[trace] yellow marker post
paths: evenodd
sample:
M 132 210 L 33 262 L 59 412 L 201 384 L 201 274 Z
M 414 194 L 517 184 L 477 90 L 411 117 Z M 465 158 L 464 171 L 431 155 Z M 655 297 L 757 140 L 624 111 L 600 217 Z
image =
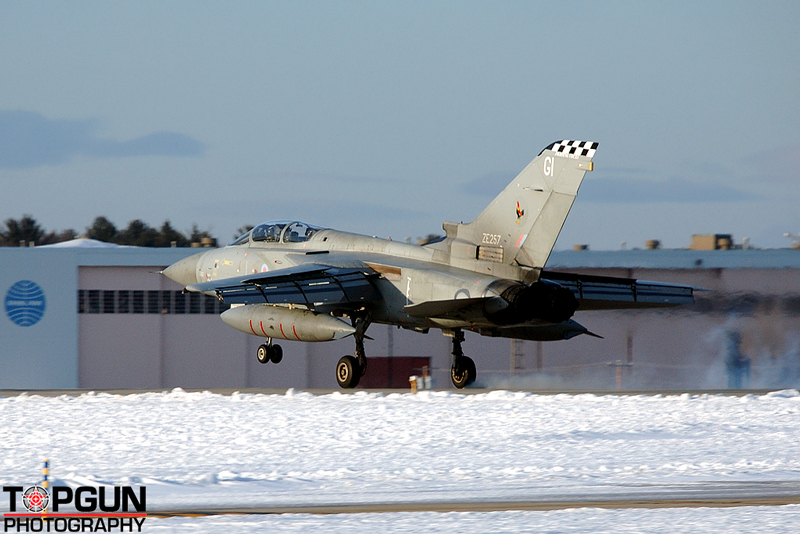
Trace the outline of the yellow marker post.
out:
M 44 461 L 42 473 L 43 474 L 42 487 L 49 493 L 49 459 L 45 459 Z M 41 514 L 46 515 L 47 507 L 46 506 Z M 49 501 L 48 504 L 49 507 Z

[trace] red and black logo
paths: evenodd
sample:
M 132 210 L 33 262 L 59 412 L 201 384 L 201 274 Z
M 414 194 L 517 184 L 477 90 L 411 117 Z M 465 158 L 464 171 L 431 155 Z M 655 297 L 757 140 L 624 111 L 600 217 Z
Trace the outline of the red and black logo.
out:
M 37 485 L 26 488 L 19 486 L 4 486 L 1 490 L 9 495 L 9 513 L 3 514 L 4 532 L 140 532 L 146 518 L 146 487 L 116 486 L 80 486 L 76 488 L 61 486 L 51 488 L 52 497 L 47 488 Z M 28 513 L 17 513 L 17 505 L 19 499 Z M 52 503 L 52 510 L 48 509 Z
M 31 486 L 24 491 L 22 497 L 23 504 L 28 511 L 32 513 L 40 513 L 45 511 L 49 505 L 50 497 L 48 492 L 45 488 L 38 486 Z

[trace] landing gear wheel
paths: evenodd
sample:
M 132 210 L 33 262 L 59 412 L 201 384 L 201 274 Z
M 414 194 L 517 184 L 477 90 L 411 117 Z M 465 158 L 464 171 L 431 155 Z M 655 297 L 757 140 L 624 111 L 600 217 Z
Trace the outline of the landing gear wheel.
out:
M 273 345 L 270 357 L 270 361 L 275 364 L 280 363 L 283 357 L 283 351 L 281 345 Z
M 258 347 L 256 356 L 259 363 L 264 364 L 269 363 L 272 350 L 271 352 L 271 347 L 265 344 L 263 344 Z
M 339 360 L 336 367 L 336 377 L 338 385 L 342 388 L 348 389 L 356 387 L 358 385 L 361 375 L 361 370 L 358 361 L 354 356 L 346 355 Z
M 473 383 L 476 377 L 476 368 L 474 362 L 471 358 L 464 356 L 457 358 L 456 364 L 451 369 L 451 378 L 452 382 L 456 388 L 461 389 Z

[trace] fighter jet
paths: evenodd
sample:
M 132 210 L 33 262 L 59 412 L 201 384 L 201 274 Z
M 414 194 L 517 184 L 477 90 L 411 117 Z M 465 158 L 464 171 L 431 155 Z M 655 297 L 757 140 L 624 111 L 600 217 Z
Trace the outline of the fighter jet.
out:
M 592 171 L 598 143 L 562 139 L 549 145 L 470 223 L 443 222 L 445 237 L 420 245 L 349 233 L 290 220 L 263 222 L 227 246 L 193 255 L 166 268 L 162 274 L 184 286 L 186 291 L 214 295 L 231 306 L 220 318 L 241 332 L 266 338 L 256 354 L 259 363 L 281 362 L 283 351 L 273 340 L 320 342 L 351 336 L 355 339 L 355 354 L 343 356 L 336 365 L 336 380 L 342 388 L 355 388 L 368 367 L 364 344 L 368 327 L 374 323 L 392 325 L 427 334 L 431 327 L 452 338 L 451 379 L 457 389 L 475 382 L 476 365 L 462 350 L 465 329 L 486 336 L 542 341 L 567 340 L 582 334 L 594 335 L 572 318 L 576 311 L 591 310 L 666 307 L 693 303 L 693 288 L 688 286 L 546 271 L 546 263 L 574 201 L 586 172 Z

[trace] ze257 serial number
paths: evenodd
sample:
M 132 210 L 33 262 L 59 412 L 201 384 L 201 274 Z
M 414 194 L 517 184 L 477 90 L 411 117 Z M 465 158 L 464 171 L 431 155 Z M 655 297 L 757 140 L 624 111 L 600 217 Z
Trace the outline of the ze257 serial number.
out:
M 500 243 L 501 235 L 487 233 L 483 233 L 482 243 L 485 244 L 495 245 Z

